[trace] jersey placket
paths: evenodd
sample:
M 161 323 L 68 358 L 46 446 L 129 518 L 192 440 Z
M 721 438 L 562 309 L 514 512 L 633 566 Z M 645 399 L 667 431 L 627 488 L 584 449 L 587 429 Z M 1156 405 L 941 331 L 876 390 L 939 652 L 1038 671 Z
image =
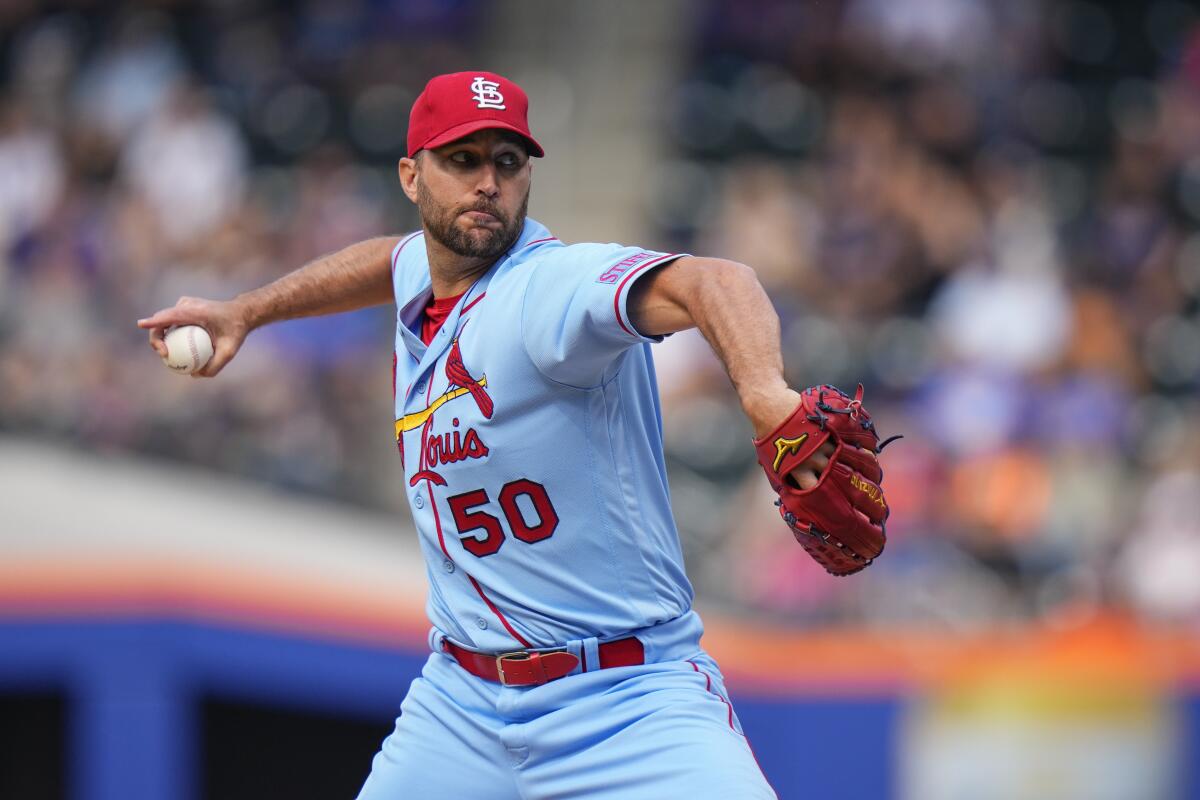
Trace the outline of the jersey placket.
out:
M 409 384 L 408 397 L 405 407 L 407 413 L 413 412 L 412 397 L 420 398 L 420 389 L 424 388 L 424 408 L 428 409 L 433 401 L 433 388 L 440 364 L 453 342 L 458 340 L 464 320 L 463 314 L 483 299 L 490 279 L 499 264 L 466 292 L 423 354 L 416 369 L 414 381 Z M 415 476 L 422 476 L 416 483 L 424 485 L 424 497 L 419 489 L 413 499 L 413 505 L 420 510 L 427 503 L 439 546 L 444 558 L 446 576 L 439 576 L 437 580 L 445 580 L 453 573 L 456 562 L 447 545 L 432 473 L 427 462 L 429 436 L 436 414 L 436 409 L 424 422 L 421 428 L 419 456 Z M 533 645 L 510 622 L 506 616 L 487 595 L 484 589 L 474 577 L 464 572 L 473 589 L 488 610 L 521 647 L 529 648 Z M 487 624 L 482 614 L 475 617 L 480 628 Z

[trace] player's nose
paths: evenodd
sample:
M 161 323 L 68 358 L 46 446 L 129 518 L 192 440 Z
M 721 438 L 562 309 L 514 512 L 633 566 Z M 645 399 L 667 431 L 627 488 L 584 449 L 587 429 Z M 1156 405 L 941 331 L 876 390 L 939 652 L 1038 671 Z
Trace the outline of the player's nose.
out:
M 499 193 L 499 178 L 497 168 L 494 164 L 484 164 L 478 172 L 476 191 L 479 193 L 489 197 L 496 197 Z

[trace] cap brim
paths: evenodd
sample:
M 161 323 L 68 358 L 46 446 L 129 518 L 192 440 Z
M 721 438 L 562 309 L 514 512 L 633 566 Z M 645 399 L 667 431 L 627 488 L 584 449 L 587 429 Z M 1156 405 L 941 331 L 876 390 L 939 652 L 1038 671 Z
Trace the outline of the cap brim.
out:
M 487 129 L 500 129 L 510 131 L 519 135 L 527 142 L 529 154 L 535 157 L 544 157 L 544 152 L 541 146 L 529 135 L 511 124 L 498 120 L 481 119 L 467 122 L 451 128 L 434 137 L 422 145 L 420 149 L 431 149 L 445 145 L 467 136 L 477 131 Z M 416 154 L 410 152 L 410 157 Z

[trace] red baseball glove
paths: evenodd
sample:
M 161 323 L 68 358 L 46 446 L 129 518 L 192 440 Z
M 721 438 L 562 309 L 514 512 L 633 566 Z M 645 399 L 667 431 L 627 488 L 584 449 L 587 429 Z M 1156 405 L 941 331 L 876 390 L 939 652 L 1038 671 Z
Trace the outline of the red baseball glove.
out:
M 800 545 L 832 575 L 847 575 L 861 571 L 882 553 L 886 542 L 885 523 L 890 511 L 881 488 L 882 472 L 874 455 L 897 436 L 880 443 L 871 418 L 862 405 L 863 388 L 860 383 L 853 399 L 830 384 L 806 389 L 796 410 L 770 434 L 755 441 L 756 452 L 772 487 L 779 495 L 776 505 Z M 830 439 L 836 445 L 830 461 L 814 487 L 802 491 L 789 475 Z

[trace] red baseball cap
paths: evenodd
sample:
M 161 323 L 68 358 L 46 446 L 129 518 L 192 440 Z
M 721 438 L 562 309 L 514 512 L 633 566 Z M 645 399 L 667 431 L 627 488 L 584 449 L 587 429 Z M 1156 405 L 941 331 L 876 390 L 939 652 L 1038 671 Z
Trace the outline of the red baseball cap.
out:
M 524 91 L 512 81 L 491 72 L 476 71 L 445 74 L 432 78 L 414 103 L 411 110 L 407 139 L 408 157 L 413 157 L 419 150 L 437 147 L 464 137 L 480 129 L 497 128 L 512 131 L 522 136 L 527 142 L 530 155 L 542 158 L 544 151 L 530 134 L 527 118 L 528 98 Z

